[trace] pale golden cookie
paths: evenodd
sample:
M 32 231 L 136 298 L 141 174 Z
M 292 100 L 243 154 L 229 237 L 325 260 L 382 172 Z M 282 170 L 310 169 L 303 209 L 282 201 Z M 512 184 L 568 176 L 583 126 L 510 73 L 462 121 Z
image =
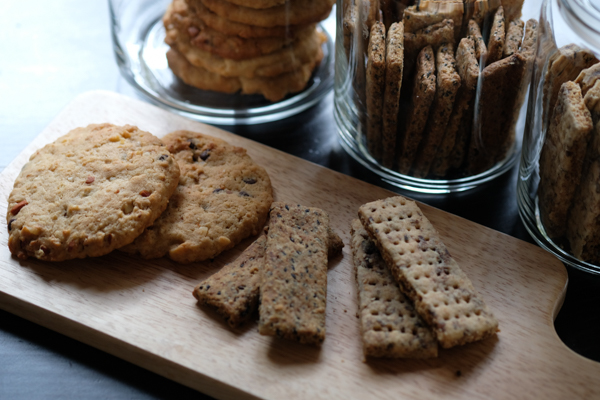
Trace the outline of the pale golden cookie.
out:
M 272 27 L 290 25 L 297 25 L 313 23 L 323 20 L 328 17 L 335 0 L 315 0 L 293 1 L 288 4 L 286 4 L 266 9 L 256 9 L 240 6 L 224 0 L 188 0 L 193 2 L 200 1 L 208 8 L 219 16 L 236 22 L 263 27 Z
M 99 124 L 75 129 L 34 153 L 17 178 L 8 200 L 7 218 L 9 233 L 8 243 L 11 253 L 22 259 L 33 257 L 50 261 L 61 261 L 76 258 L 100 256 L 131 242 L 162 213 L 177 185 L 179 177 L 179 168 L 172 155 L 158 138 L 133 126 L 115 126 L 108 124 Z
M 244 94 L 261 94 L 268 100 L 275 102 L 283 99 L 287 94 L 301 92 L 305 87 L 309 80 L 316 65 L 321 61 L 322 55 L 310 63 L 302 65 L 295 71 L 268 78 L 224 77 L 200 67 L 196 67 L 189 63 L 186 58 L 174 49 L 170 49 L 167 53 L 167 57 L 169 65 L 174 74 L 180 78 L 189 85 L 204 90 L 218 91 L 224 93 L 234 93 L 240 91 Z
M 166 256 L 180 263 L 189 263 L 213 258 L 223 251 L 231 248 L 248 236 L 258 234 L 264 225 L 272 199 L 272 189 L 268 174 L 247 155 L 245 149 L 231 145 L 222 140 L 196 132 L 186 131 L 176 131 L 165 136 L 163 140 L 179 164 L 181 171 L 179 185 L 170 200 L 169 206 L 157 221 L 131 244 L 121 250 L 131 253 L 138 253 L 144 258 L 155 258 Z

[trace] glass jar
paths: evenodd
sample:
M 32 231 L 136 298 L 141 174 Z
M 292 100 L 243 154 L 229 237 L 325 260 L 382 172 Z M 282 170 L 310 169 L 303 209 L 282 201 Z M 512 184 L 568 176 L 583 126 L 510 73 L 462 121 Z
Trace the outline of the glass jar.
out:
M 600 30 L 600 0 L 545 0 L 542 5 L 540 20 L 540 37 L 534 69 L 524 137 L 518 184 L 518 204 L 521 217 L 530 234 L 543 247 L 557 255 L 562 261 L 582 270 L 600 274 L 600 124 L 600 79 Z
M 297 114 L 320 101 L 333 88 L 333 33 L 335 20 L 333 16 L 326 22 L 335 0 L 309 0 L 309 8 L 297 1 L 289 7 L 285 0 L 234 0 L 226 2 L 215 0 L 109 0 L 114 50 L 121 73 L 128 82 L 144 96 L 162 107 L 190 118 L 210 123 L 226 125 L 270 122 Z
M 344 148 L 359 162 L 379 175 L 385 181 L 405 189 L 430 193 L 445 193 L 471 189 L 498 176 L 511 168 L 518 158 L 524 122 L 527 96 L 535 50 L 536 20 L 525 21 L 539 16 L 539 2 L 513 1 L 503 8 L 499 0 L 337 0 L 337 11 L 335 97 L 335 116 Z

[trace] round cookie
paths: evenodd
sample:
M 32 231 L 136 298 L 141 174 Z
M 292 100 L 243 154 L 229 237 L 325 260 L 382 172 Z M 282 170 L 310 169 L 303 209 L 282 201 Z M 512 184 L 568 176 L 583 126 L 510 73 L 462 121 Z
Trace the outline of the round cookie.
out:
M 196 67 L 189 63 L 186 58 L 174 49 L 170 49 L 167 53 L 167 58 L 169 66 L 173 73 L 189 85 L 204 90 L 208 90 L 226 93 L 234 93 L 240 91 L 244 94 L 261 94 L 268 100 L 275 102 L 281 100 L 288 94 L 302 91 L 310 78 L 315 67 L 322 59 L 322 50 L 317 58 L 310 63 L 302 65 L 294 71 L 270 78 L 224 77 L 200 67 Z
M 224 34 L 209 27 L 188 8 L 185 0 L 174 0 L 169 6 L 163 18 L 163 22 L 166 30 L 170 36 L 169 40 L 177 40 L 172 38 L 175 29 L 182 35 L 187 34 L 191 44 L 200 49 L 227 59 L 239 60 L 257 57 L 277 51 L 293 42 L 294 38 L 305 37 L 314 32 L 315 25 L 308 25 L 295 35 L 287 35 L 278 37 L 256 38 L 244 38 Z
M 157 221 L 131 244 L 121 249 L 130 253 L 138 253 L 145 258 L 158 258 L 166 255 L 175 261 L 182 263 L 189 263 L 213 258 L 225 250 L 232 248 L 244 238 L 259 233 L 265 224 L 270 205 L 273 199 L 269 176 L 263 168 L 255 164 L 242 148 L 231 145 L 222 140 L 191 131 L 177 131 L 164 136 L 163 141 L 173 154 L 181 169 L 180 183 L 170 200 L 169 206 Z
M 131 242 L 153 223 L 164 210 L 179 181 L 179 168 L 173 157 L 158 138 L 133 126 L 116 126 L 108 124 L 99 124 L 75 129 L 34 153 L 15 181 L 13 190 L 9 197 L 7 217 L 9 236 L 8 242 L 11 253 L 21 259 L 32 257 L 49 261 L 60 261 L 91 256 L 101 256 Z
M 188 0 L 191 2 L 200 1 L 209 9 L 216 14 L 229 20 L 250 25 L 265 27 L 272 27 L 290 25 L 298 25 L 318 22 L 326 18 L 330 12 L 335 0 L 294 0 L 282 5 L 265 9 L 257 9 L 240 6 L 224 0 Z
M 325 39 L 325 35 L 315 29 L 308 35 L 295 41 L 290 45 L 272 53 L 250 59 L 236 60 L 221 57 L 191 45 L 187 32 L 182 32 L 172 24 L 168 24 L 172 29 L 167 30 L 165 42 L 185 56 L 192 65 L 202 68 L 225 77 L 244 77 L 248 78 L 271 77 L 294 71 L 302 65 L 313 62 L 319 57 L 321 46 Z
M 238 36 L 244 38 L 257 38 L 293 36 L 299 31 L 306 27 L 306 25 L 297 25 L 279 26 L 268 28 L 235 22 L 217 15 L 204 6 L 200 0 L 188 0 L 188 5 L 195 15 L 209 27 L 224 34 L 232 36 Z

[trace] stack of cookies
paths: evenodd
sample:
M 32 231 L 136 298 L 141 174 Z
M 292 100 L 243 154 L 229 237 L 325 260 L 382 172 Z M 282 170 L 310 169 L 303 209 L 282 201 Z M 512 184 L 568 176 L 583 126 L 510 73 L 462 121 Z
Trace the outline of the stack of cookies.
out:
M 116 126 L 109 124 L 99 124 L 76 129 L 36 152 L 22 170 L 9 197 L 7 217 L 9 236 L 8 244 L 12 254 L 21 259 L 32 257 L 48 261 L 62 261 L 77 258 L 102 256 L 116 249 L 150 258 L 167 256 L 176 262 L 187 263 L 211 259 L 234 246 L 246 237 L 257 234 L 263 229 L 273 197 L 270 180 L 265 170 L 253 162 L 244 149 L 230 145 L 222 140 L 191 131 L 176 131 L 165 136 L 162 140 L 133 126 Z
M 323 58 L 321 46 L 326 39 L 325 35 L 317 30 L 316 24 L 328 16 L 335 0 L 173 0 L 163 18 L 166 34 L 165 42 L 171 47 L 166 56 L 172 72 L 186 83 L 197 88 L 225 93 L 261 94 L 268 100 L 275 102 L 284 98 L 287 94 L 299 92 L 304 89 L 315 68 Z
M 523 0 L 481 0 L 419 1 L 417 5 L 410 5 L 411 1 L 357 0 L 346 8 L 344 20 L 344 41 L 348 56 L 367 60 L 366 65 L 358 65 L 354 82 L 356 100 L 366 112 L 362 122 L 367 148 L 372 157 L 387 168 L 419 178 L 453 178 L 476 175 L 503 161 L 514 147 L 516 125 L 530 79 L 537 43 L 537 21 L 531 20 L 525 24 L 520 18 Z M 369 32 L 369 39 L 364 41 L 361 31 Z

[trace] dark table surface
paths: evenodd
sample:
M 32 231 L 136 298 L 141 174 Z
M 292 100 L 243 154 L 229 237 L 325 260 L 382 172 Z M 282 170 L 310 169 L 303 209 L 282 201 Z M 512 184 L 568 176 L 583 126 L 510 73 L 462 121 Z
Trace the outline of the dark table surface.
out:
M 0 25 L 0 170 L 4 169 L 75 96 L 86 91 L 98 89 L 112 90 L 135 97 L 134 92 L 120 76 L 113 57 L 109 29 L 107 3 L 103 1 L 56 0 L 50 3 L 40 0 L 31 0 L 27 2 L 1 2 Z M 6 312 L 0 310 L 0 399 L 76 398 L 121 399 L 174 398 L 203 398 L 197 392 L 117 358 Z M 248 127 L 222 127 L 225 129 L 356 178 L 379 185 L 446 211 L 520 239 L 533 243 L 518 215 L 516 200 L 517 166 L 493 182 L 468 192 L 448 195 L 421 195 L 394 189 L 348 156 L 340 146 L 333 117 L 333 98 L 331 93 L 318 105 L 296 116 L 277 123 Z M 569 282 L 565 302 L 555 322 L 556 331 L 565 344 L 578 353 L 593 360 L 600 361 L 600 290 L 600 278 L 568 268 Z

